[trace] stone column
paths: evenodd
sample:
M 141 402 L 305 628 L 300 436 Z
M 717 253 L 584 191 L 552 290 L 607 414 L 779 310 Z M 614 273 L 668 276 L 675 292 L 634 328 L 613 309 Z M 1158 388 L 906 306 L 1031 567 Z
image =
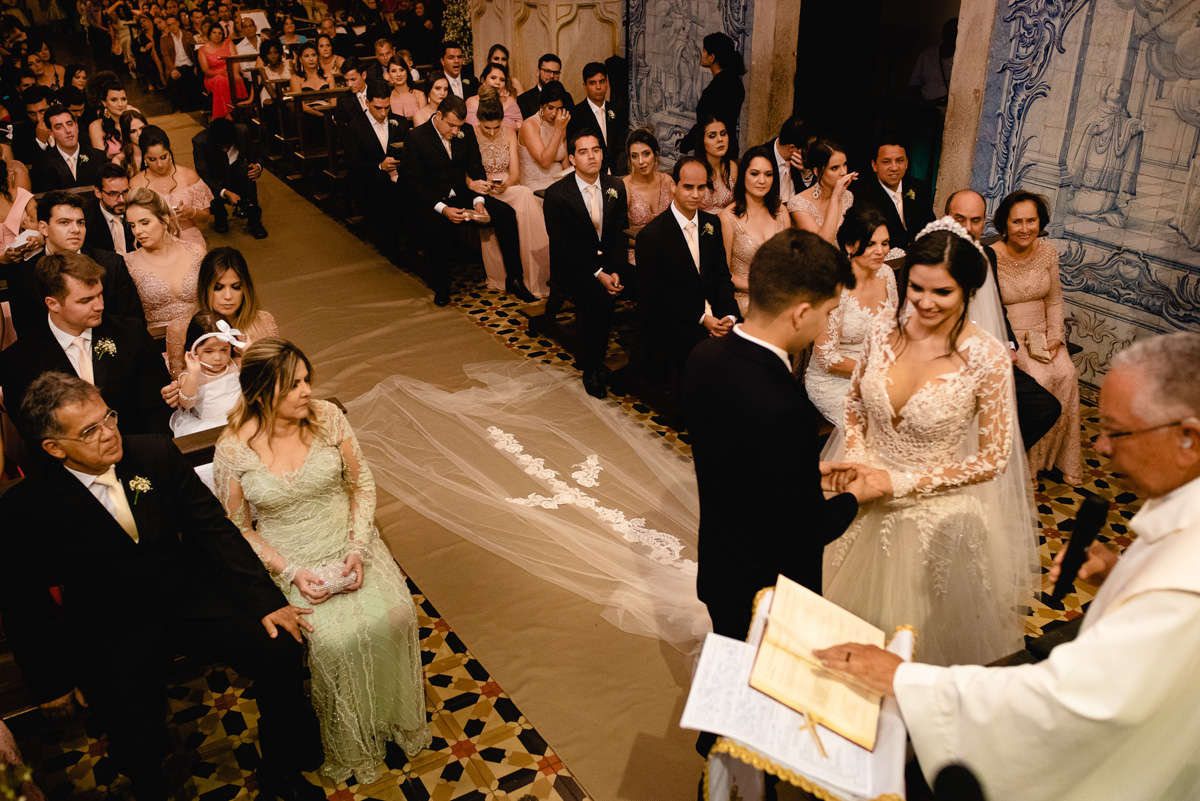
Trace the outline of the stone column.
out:
M 793 103 L 798 40 L 798 22 L 803 0 L 777 0 L 756 4 L 754 10 L 750 52 L 747 57 L 746 102 L 748 109 L 747 133 L 743 138 L 744 145 L 748 146 L 765 142 L 774 137 L 783 123 L 791 116 Z

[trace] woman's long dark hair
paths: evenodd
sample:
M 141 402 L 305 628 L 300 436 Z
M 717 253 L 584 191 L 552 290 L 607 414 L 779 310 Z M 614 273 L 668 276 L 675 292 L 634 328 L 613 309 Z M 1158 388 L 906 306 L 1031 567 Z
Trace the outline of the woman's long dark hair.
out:
M 326 74 L 320 64 L 320 56 L 315 43 L 311 42 L 305 42 L 297 49 L 295 60 L 295 69 L 294 74 L 298 75 L 303 82 L 309 78 L 302 65 L 302 58 L 303 54 L 306 50 L 311 49 L 317 53 L 318 58 L 316 72 L 317 76 L 322 79 L 326 79 Z
M 764 145 L 750 148 L 743 155 L 739 163 L 738 176 L 733 192 L 734 196 L 733 214 L 739 217 L 746 213 L 747 208 L 745 179 L 746 173 L 752 160 L 756 158 L 764 158 L 771 166 L 772 170 L 776 170 L 777 166 L 770 148 Z M 764 205 L 773 218 L 777 215 L 781 205 L 780 196 L 780 182 L 778 174 L 775 174 L 770 188 L 763 199 Z
M 736 75 L 741 75 L 746 72 L 743 57 L 737 50 L 735 41 L 726 34 L 721 32 L 707 34 L 702 41 L 703 48 L 712 55 L 723 71 L 727 70 Z
M 146 160 L 147 154 L 152 146 L 163 146 L 171 156 L 172 168 L 171 177 L 173 182 L 172 191 L 178 186 L 175 176 L 177 166 L 169 137 L 164 130 L 157 126 L 149 125 L 143 128 L 139 137 L 139 144 L 142 154 L 141 170 L 147 170 Z
M 906 254 L 906 277 L 912 266 L 921 265 L 944 267 L 960 288 L 963 294 L 962 309 L 950 332 L 948 356 L 957 353 L 958 338 L 966 324 L 969 304 L 975 293 L 984 283 L 988 268 L 985 258 L 973 243 L 949 231 L 935 231 L 919 238 Z M 907 340 L 901 318 L 907 304 L 905 298 L 901 298 L 897 310 L 898 329 L 900 333 L 900 350 Z
M 721 159 L 720 169 L 718 177 L 728 186 L 730 174 L 730 165 L 737 163 L 737 155 L 734 146 L 733 135 L 724 119 L 714 113 L 709 112 L 699 122 L 698 129 L 699 133 L 694 150 L 694 155 L 708 162 L 708 155 L 704 147 L 705 131 L 710 124 L 717 122 L 725 125 L 729 144 L 726 154 Z

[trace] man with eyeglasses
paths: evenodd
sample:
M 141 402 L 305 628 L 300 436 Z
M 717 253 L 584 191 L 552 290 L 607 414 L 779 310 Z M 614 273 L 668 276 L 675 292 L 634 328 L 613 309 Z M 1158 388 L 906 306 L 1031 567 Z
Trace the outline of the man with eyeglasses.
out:
M 545 85 L 553 81 L 561 81 L 562 67 L 561 59 L 555 53 L 545 53 L 538 59 L 538 79 L 536 85 L 518 96 L 518 105 L 523 117 L 527 119 L 537 113 L 542 105 L 541 95 Z M 564 99 L 564 109 L 573 107 L 573 100 L 568 93 Z
M 122 256 L 135 250 L 135 243 L 125 216 L 125 196 L 129 189 L 129 179 L 122 167 L 114 164 L 106 164 L 101 170 L 94 192 L 96 203 L 90 204 L 85 213 L 86 228 L 84 246 L 113 252 Z
M 1103 797 L 1128 801 L 1189 801 L 1200 796 L 1200 682 L 1195 678 L 1200 661 L 1200 385 L 1200 333 L 1182 332 L 1139 340 L 1114 358 L 1100 395 L 1097 451 L 1145 503 L 1127 525 L 1136 538 L 1119 559 L 1103 544 L 1094 544 L 1078 576 L 1101 586 L 1075 640 L 1056 647 L 1045 662 L 1009 667 L 958 666 L 946 668 L 905 662 L 876 647 L 844 643 L 816 653 L 826 667 L 849 676 L 872 691 L 896 697 L 923 772 L 931 779 L 946 765 L 960 762 L 975 774 L 988 798 L 1030 801 L 1087 801 Z M 1057 580 L 1065 549 L 1061 547 L 1048 577 L 1051 586 Z
M 312 611 L 290 606 L 221 506 L 166 436 L 122 436 L 117 413 L 90 382 L 55 370 L 38 377 L 20 404 L 35 446 L 53 460 L 44 472 L 21 482 L 0 498 L 6 571 L 0 589 L 0 612 L 26 687 L 48 717 L 68 717 L 81 697 L 109 738 L 109 752 L 119 770 L 131 779 L 137 801 L 164 801 L 172 794 L 162 764 L 166 743 L 166 682 L 173 657 L 182 653 L 202 663 L 224 662 L 252 681 L 259 712 L 258 737 L 262 754 L 257 771 L 260 799 L 319 801 L 325 793 L 307 782 L 300 771 L 317 769 L 322 760 L 318 724 L 304 690 L 301 629 L 313 630 L 304 617 Z M 61 587 L 61 607 L 51 600 L 50 587 Z
M 51 369 L 78 376 L 98 388 L 108 406 L 124 415 L 127 429 L 139 433 L 169 433 L 170 409 L 164 400 L 164 391 L 171 382 L 159 347 L 150 337 L 142 320 L 106 316 L 103 289 L 105 268 L 86 256 L 68 251 L 43 257 L 36 267 L 36 278 L 46 305 L 40 325 L 24 327 L 15 343 L 0 354 L 0 382 L 4 390 L 5 403 L 27 445 L 37 442 L 35 427 L 20 412 L 22 398 L 39 375 Z

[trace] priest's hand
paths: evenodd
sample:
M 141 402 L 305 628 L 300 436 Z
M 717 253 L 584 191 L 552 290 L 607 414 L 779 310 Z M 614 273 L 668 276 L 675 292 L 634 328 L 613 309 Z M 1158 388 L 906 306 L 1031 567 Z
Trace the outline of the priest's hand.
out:
M 1080 567 L 1076 575 L 1076 579 L 1082 579 L 1098 586 L 1102 584 L 1118 561 L 1119 557 L 1102 543 L 1098 542 L 1093 542 L 1087 551 L 1087 558 Z M 1055 557 L 1047 576 L 1050 586 L 1054 585 L 1061 574 L 1061 565 L 1067 550 L 1065 546 L 1060 548 Z
M 311 615 L 314 610 L 287 605 L 262 618 L 261 622 L 270 638 L 275 639 L 278 635 L 278 629 L 282 628 L 292 635 L 297 642 L 303 644 L 301 629 L 310 632 L 314 631 L 312 624 L 303 619 L 302 615 Z
M 896 670 L 903 661 L 899 656 L 876 646 L 852 643 L 843 643 L 826 649 L 816 650 L 813 653 L 827 670 L 846 680 L 850 684 L 884 696 L 894 695 L 893 682 Z

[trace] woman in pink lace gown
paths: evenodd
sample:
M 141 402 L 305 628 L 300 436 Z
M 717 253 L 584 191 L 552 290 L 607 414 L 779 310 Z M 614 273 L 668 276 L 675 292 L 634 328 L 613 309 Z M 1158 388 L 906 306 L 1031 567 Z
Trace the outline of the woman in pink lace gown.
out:
M 733 189 L 738 179 L 737 154 L 730 151 L 730 140 L 726 124 L 715 116 L 710 116 L 701 121 L 702 135 L 700 144 L 695 155 L 706 160 L 710 168 L 711 187 L 705 191 L 700 208 L 708 213 L 717 214 L 733 203 Z
M 146 126 L 138 139 L 143 153 L 143 169 L 130 179 L 130 189 L 150 188 L 163 197 L 174 212 L 180 229 L 179 236 L 197 246 L 203 254 L 207 247 L 199 226 L 206 224 L 211 217 L 210 206 L 214 197 L 207 185 L 192 168 L 176 164 L 169 137 L 162 129 L 156 126 Z
M 197 50 L 197 59 L 204 73 L 204 83 L 212 98 L 212 119 L 230 116 L 234 105 L 234 91 L 238 101 L 247 98 L 247 91 L 239 76 L 240 72 L 235 70 L 235 86 L 231 89 L 226 68 L 225 58 L 237 55 L 232 43 L 226 40 L 224 29 L 218 23 L 210 23 L 206 32 L 207 43 Z
M 623 177 L 628 201 L 628 220 L 631 229 L 638 231 L 653 219 L 667 209 L 671 202 L 674 190 L 673 178 L 659 170 L 659 160 L 660 146 L 652 131 L 647 128 L 639 128 L 631 132 L 626 142 L 627 158 L 631 172 Z M 634 248 L 628 250 L 628 262 L 636 265 Z
M 198 310 L 197 293 L 199 270 L 205 252 L 202 248 L 180 238 L 178 223 L 173 212 L 164 199 L 150 188 L 131 190 L 127 200 L 126 217 L 139 248 L 125 255 L 126 266 L 140 296 L 149 326 L 165 325 L 168 368 L 174 377 L 184 369 L 184 344 L 188 322 Z
M 1057 467 L 1066 483 L 1076 487 L 1082 483 L 1082 463 L 1078 377 L 1066 347 L 1063 298 L 1057 253 L 1049 241 L 1039 236 L 1050 219 L 1045 199 L 1028 192 L 1020 191 L 1008 195 L 997 207 L 994 223 L 1003 238 L 991 246 L 996 255 L 999 290 L 1018 345 L 1016 364 L 1061 401 L 1062 413 L 1052 428 L 1029 449 L 1029 463 L 1032 474 Z
M 848 186 L 858 177 L 857 172 L 848 172 L 845 150 L 829 139 L 819 139 L 808 148 L 803 163 L 814 171 L 817 179 L 813 186 L 795 195 L 787 204 L 795 227 L 816 233 L 828 242 L 836 245 L 837 232 L 854 200 Z
M 739 166 L 739 177 L 734 189 L 732 204 L 719 213 L 726 254 L 740 314 L 744 317 L 747 313 L 750 267 L 754 255 L 764 242 L 790 226 L 790 219 L 779 198 L 779 185 L 775 172 L 775 162 L 768 147 L 755 147 L 746 152 Z

